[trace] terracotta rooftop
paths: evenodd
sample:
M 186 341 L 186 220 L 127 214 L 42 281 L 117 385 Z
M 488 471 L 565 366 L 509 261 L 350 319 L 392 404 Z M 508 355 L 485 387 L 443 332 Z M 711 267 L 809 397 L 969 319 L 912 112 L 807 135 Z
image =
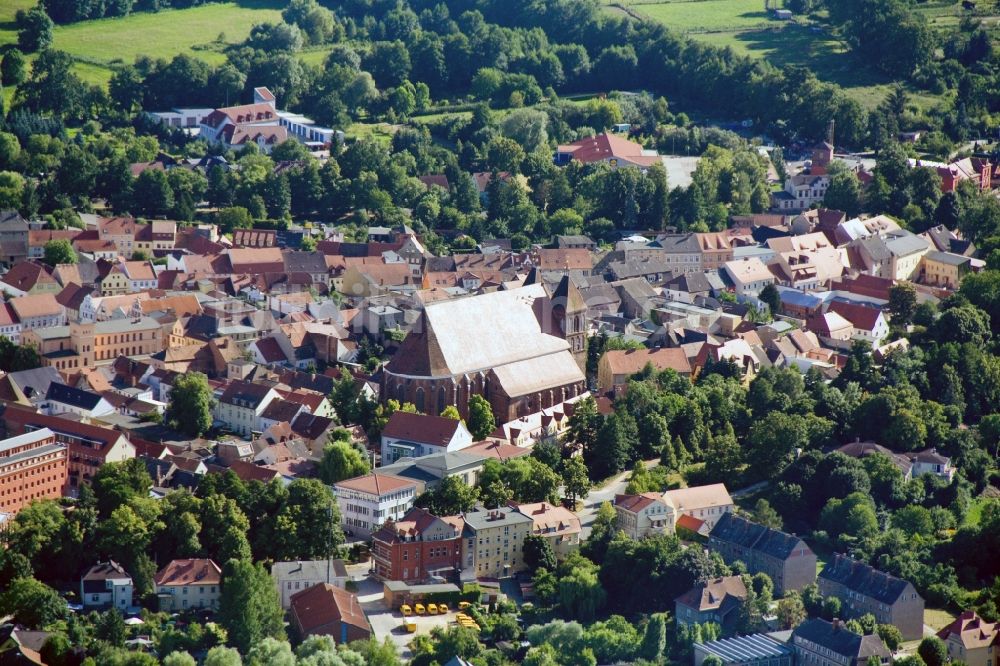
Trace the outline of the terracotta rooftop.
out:
M 221 569 L 212 559 L 180 559 L 172 561 L 157 573 L 154 579 L 155 586 L 219 585 L 221 582 Z

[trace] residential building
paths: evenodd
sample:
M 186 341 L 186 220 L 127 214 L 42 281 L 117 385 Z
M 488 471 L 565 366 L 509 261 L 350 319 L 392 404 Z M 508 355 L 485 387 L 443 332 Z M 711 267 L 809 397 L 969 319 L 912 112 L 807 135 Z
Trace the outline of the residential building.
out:
M 478 509 L 464 514 L 462 566 L 462 579 L 483 578 L 505 578 L 524 570 L 523 547 L 524 539 L 533 531 L 533 520 L 510 507 L 502 507 L 495 509 Z
M 373 633 L 365 613 L 356 595 L 330 584 L 321 583 L 293 595 L 290 604 L 290 614 L 293 625 L 303 639 L 313 636 L 331 636 L 336 644 L 345 644 L 357 640 L 366 640 L 372 637 Z
M 563 165 L 573 160 L 586 164 L 603 162 L 614 168 L 621 166 L 634 166 L 645 170 L 656 164 L 663 164 L 663 158 L 654 150 L 644 149 L 640 144 L 607 132 L 595 136 L 584 138 L 570 144 L 557 146 L 555 164 Z
M 55 499 L 63 495 L 67 485 L 67 447 L 58 441 L 52 430 L 43 429 L 11 437 L 0 442 L 0 513 L 12 516 L 33 501 L 39 499 Z
M 265 87 L 254 88 L 254 103 L 215 109 L 202 117 L 200 109 L 175 109 L 169 112 L 152 114 L 163 122 L 172 122 L 180 114 L 186 117 L 198 117 L 199 136 L 211 143 L 221 144 L 228 149 L 240 151 L 249 143 L 255 143 L 262 152 L 269 153 L 276 146 L 293 137 L 305 144 L 316 147 L 327 146 L 342 138 L 342 132 L 317 125 L 314 121 L 302 115 L 277 109 L 275 96 Z
M 733 249 L 729 235 L 725 232 L 712 232 L 708 233 L 695 233 L 701 253 L 701 259 L 700 264 L 701 270 L 716 270 L 721 268 L 729 261 L 733 260 Z
M 958 289 L 964 277 L 972 271 L 972 258 L 965 256 L 948 252 L 930 251 L 922 256 L 921 280 L 924 284 L 951 289 Z
M 7 267 L 11 267 L 20 261 L 27 259 L 28 255 L 29 223 L 15 210 L 1 210 L 0 215 L 0 263 Z
M 55 416 L 36 413 L 33 409 L 8 403 L 2 413 L 9 434 L 23 434 L 46 429 L 54 433 L 56 441 L 68 447 L 68 494 L 75 496 L 81 484 L 88 484 L 98 469 L 107 462 L 121 462 L 135 457 L 135 446 L 128 441 L 123 434 L 117 431 Z
M 558 558 L 562 559 L 578 549 L 580 544 L 581 530 L 581 520 L 576 514 L 565 507 L 552 505 L 546 501 L 532 503 L 510 504 L 524 515 L 532 519 L 532 534 L 541 537 L 547 541 Z
M 949 457 L 942 455 L 934 448 L 930 448 L 922 451 L 905 454 L 912 463 L 912 468 L 911 475 L 915 478 L 925 474 L 934 474 L 951 482 L 954 478 L 957 469 L 953 466 Z
M 834 300 L 830 302 L 828 311 L 835 312 L 849 322 L 852 327 L 852 339 L 865 341 L 873 346 L 878 346 L 880 342 L 889 335 L 889 323 L 882 308 L 838 300 Z
M 670 369 L 685 377 L 689 377 L 692 371 L 690 363 L 684 351 L 679 348 L 659 348 L 657 349 L 622 350 L 606 351 L 599 361 L 597 382 L 599 391 L 604 392 L 627 383 L 630 377 L 641 371 L 650 363 L 656 371 Z
M 647 536 L 664 533 L 670 534 L 674 532 L 675 519 L 672 507 L 664 501 L 662 494 L 653 492 L 649 492 L 638 495 L 615 495 L 614 506 L 616 513 L 616 530 L 624 531 L 631 539 L 641 539 Z
M 934 447 L 918 452 L 897 453 L 885 447 L 870 441 L 863 442 L 856 441 L 844 445 L 834 450 L 848 456 L 861 459 L 876 454 L 881 454 L 889 458 L 902 474 L 904 480 L 910 480 L 924 474 L 935 474 L 949 481 L 953 480 L 956 470 L 948 457 L 941 455 Z
M 805 621 L 797 626 L 792 633 L 790 642 L 796 657 L 795 661 L 797 666 L 867 666 L 871 657 L 883 665 L 888 665 L 892 659 L 891 654 L 877 634 L 863 636 L 848 630 L 840 620 L 828 621 L 818 618 L 813 618 Z
M 215 419 L 224 423 L 231 430 L 245 436 L 249 436 L 254 432 L 261 432 L 265 429 L 262 424 L 262 416 L 271 401 L 280 397 L 278 393 L 272 387 L 241 380 L 237 380 L 230 383 L 223 392 L 213 410 L 213 415 Z
M 112 560 L 93 565 L 81 578 L 80 589 L 80 598 L 85 610 L 99 610 L 114 608 L 123 613 L 129 608 L 133 606 L 133 580 L 124 567 Z
M 555 239 L 556 247 L 560 249 L 585 249 L 591 251 L 597 250 L 597 243 L 587 236 L 583 235 L 557 235 Z
M 460 516 L 436 517 L 424 508 L 414 507 L 396 521 L 388 521 L 372 536 L 373 575 L 380 580 L 393 580 L 415 583 L 449 577 L 461 569 L 461 554 L 464 519 Z
M 724 513 L 709 534 L 708 549 L 721 555 L 726 562 L 730 564 L 738 560 L 744 563 L 751 574 L 764 573 L 770 577 L 774 585 L 775 596 L 780 597 L 790 590 L 799 590 L 816 581 L 817 556 L 802 539 L 790 534 L 754 523 L 734 513 Z
M 670 490 L 663 493 L 663 499 L 666 504 L 673 509 L 675 525 L 685 516 L 692 518 L 700 525 L 694 526 L 691 521 L 687 521 L 687 528 L 695 527 L 692 531 L 701 532 L 708 534 L 723 515 L 734 511 L 734 504 L 724 484 L 720 483 L 709 485 Z
M 840 599 L 845 617 L 852 618 L 869 613 L 875 616 L 878 623 L 895 625 L 900 631 L 904 640 L 917 640 L 923 636 L 924 601 L 911 583 L 880 571 L 864 563 L 836 553 L 831 561 L 825 566 L 818 576 L 819 590 L 824 597 L 833 596 Z
M 926 239 L 903 230 L 885 235 L 885 245 L 891 255 L 890 270 L 890 277 L 896 280 L 914 280 L 919 276 L 922 258 L 930 249 L 930 244 Z
M 949 661 L 960 662 L 973 666 L 997 666 L 1000 662 L 1000 623 L 987 622 L 977 615 L 976 611 L 968 610 L 963 612 L 951 623 L 937 633 L 937 637 L 944 641 L 947 646 Z
M 830 183 L 830 177 L 825 174 L 799 174 L 786 179 L 783 190 L 771 193 L 771 204 L 772 210 L 783 212 L 798 211 L 805 210 L 822 203 Z
M 354 536 L 367 537 L 377 530 L 386 520 L 398 520 L 410 509 L 423 484 L 416 481 L 376 472 L 339 482 L 332 487 L 340 509 L 342 526 L 347 533 Z
M 766 634 L 753 634 L 751 635 L 730 637 L 704 643 L 694 643 L 693 648 L 693 666 L 700 666 L 710 656 L 718 657 L 724 666 L 792 666 L 794 661 L 794 651 L 787 645 Z
M 212 559 L 182 559 L 171 561 L 154 576 L 154 584 L 159 604 L 159 610 L 163 612 L 177 612 L 193 608 L 217 609 L 221 591 L 221 569 Z
M 383 465 L 392 463 L 403 457 L 416 458 L 435 453 L 459 451 L 473 444 L 472 435 L 462 421 L 444 417 L 395 411 L 389 419 L 381 434 L 381 459 Z
M 756 297 L 764 287 L 775 284 L 775 276 L 758 257 L 749 257 L 724 263 L 724 271 L 733 284 L 736 294 Z
M 65 312 L 52 293 L 22 296 L 10 300 L 9 304 L 13 309 L 19 321 L 22 334 L 26 331 L 43 328 L 63 326 L 66 322 Z
M 20 344 L 21 330 L 20 319 L 10 303 L 0 303 L 0 336 L 7 338 L 15 344 Z
M 0 290 L 12 296 L 19 296 L 41 294 L 45 293 L 56 294 L 61 290 L 61 286 L 52 276 L 50 268 L 41 262 L 27 261 L 21 261 L 9 269 L 0 279 Z
M 585 391 L 585 378 L 581 369 L 585 365 L 586 305 L 569 276 L 565 276 L 551 294 L 542 283 L 428 304 L 383 372 L 380 399 L 413 403 L 420 412 L 439 414 L 451 404 L 466 418 L 471 395 L 482 395 L 488 400 L 498 421 L 505 422 L 561 403 Z
M 76 388 L 63 384 L 52 382 L 45 396 L 44 408 L 48 414 L 55 415 L 68 413 L 77 415 L 86 419 L 112 414 L 116 411 L 115 407 L 99 393 Z
M 330 559 L 289 562 L 274 562 L 271 567 L 271 575 L 275 581 L 283 610 L 289 610 L 292 596 L 301 591 L 321 583 L 330 584 L 340 588 L 346 588 L 346 583 L 349 578 L 344 561 L 339 559 Z
M 140 317 L 133 319 L 118 319 L 93 323 L 75 323 L 42 329 L 27 330 L 22 333 L 22 338 L 36 346 L 41 356 L 44 365 L 52 366 L 61 371 L 71 371 L 109 364 L 122 355 L 132 358 L 150 356 L 162 350 L 163 328 L 157 321 L 149 317 Z
M 679 626 L 710 623 L 718 624 L 725 634 L 731 633 L 735 629 L 740 609 L 747 596 L 746 587 L 741 576 L 727 576 L 713 579 L 696 585 L 692 589 L 675 599 L 675 618 Z

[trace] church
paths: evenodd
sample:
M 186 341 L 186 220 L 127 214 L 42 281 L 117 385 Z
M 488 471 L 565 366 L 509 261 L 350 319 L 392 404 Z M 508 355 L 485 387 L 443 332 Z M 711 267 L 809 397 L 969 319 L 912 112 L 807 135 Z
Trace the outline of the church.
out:
M 393 358 L 383 369 L 381 398 L 413 403 L 420 412 L 437 415 L 450 405 L 455 405 L 464 418 L 468 418 L 468 400 L 473 395 L 482 395 L 489 401 L 498 424 L 556 405 L 585 391 L 586 336 L 587 332 L 586 305 L 579 291 L 567 275 L 554 288 L 534 282 L 521 287 L 428 304 Z

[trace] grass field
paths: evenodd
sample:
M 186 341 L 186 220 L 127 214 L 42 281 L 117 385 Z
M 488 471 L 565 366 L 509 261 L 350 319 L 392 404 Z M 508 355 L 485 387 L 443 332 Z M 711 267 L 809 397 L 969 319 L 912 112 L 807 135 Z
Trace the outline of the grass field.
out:
M 948 611 L 940 609 L 926 608 L 924 615 L 924 623 L 935 630 L 939 630 L 951 623 L 957 617 Z
M 701 0 L 685 2 L 671 2 L 639 5 L 632 8 L 638 13 L 660 22 L 679 32 L 687 33 L 696 32 L 734 31 L 760 27 L 777 22 L 769 18 L 763 8 L 763 3 L 756 0 Z
M 189 53 L 211 64 L 221 64 L 225 59 L 222 49 L 225 45 L 240 42 L 248 36 L 253 25 L 267 21 L 280 21 L 281 0 L 238 0 L 234 2 L 208 4 L 191 8 L 150 13 L 137 13 L 121 18 L 102 19 L 57 26 L 53 32 L 53 48 L 65 51 L 78 59 L 76 73 L 89 83 L 105 83 L 110 79 L 113 66 L 118 63 L 132 63 L 138 55 L 169 59 L 180 53 Z M 0 45 L 17 41 L 12 18 L 17 10 L 35 5 L 35 0 L 0 0 Z
M 610 6 L 612 2 L 626 8 L 635 15 L 659 22 L 698 41 L 720 47 L 729 47 L 739 54 L 762 59 L 779 66 L 806 66 L 821 79 L 842 86 L 847 94 L 869 109 L 878 105 L 888 93 L 893 82 L 860 62 L 843 43 L 821 30 L 812 30 L 808 20 L 801 22 L 784 22 L 773 20 L 765 13 L 762 0 L 675 0 L 671 1 L 617 0 L 604 0 L 608 11 L 621 13 L 622 8 Z M 956 27 L 961 17 L 960 5 L 949 0 L 933 0 L 918 6 L 920 10 L 934 26 L 944 29 Z M 941 103 L 940 97 L 913 90 L 910 96 L 911 103 L 923 110 Z M 1000 30 L 1000 21 L 987 17 L 984 22 L 994 30 Z

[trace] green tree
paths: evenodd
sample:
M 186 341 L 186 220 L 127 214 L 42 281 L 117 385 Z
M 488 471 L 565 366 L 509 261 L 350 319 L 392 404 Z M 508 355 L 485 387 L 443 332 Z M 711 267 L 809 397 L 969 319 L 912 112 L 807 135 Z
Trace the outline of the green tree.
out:
M 651 616 L 645 630 L 641 644 L 639 647 L 639 656 L 651 662 L 656 663 L 663 657 L 666 646 L 666 623 L 663 613 L 656 613 Z
M 756 522 L 767 527 L 780 530 L 783 526 L 782 520 L 779 514 L 770 504 L 766 499 L 760 498 L 754 506 L 753 517 Z
M 943 666 L 950 660 L 947 647 L 943 640 L 936 636 L 931 636 L 923 639 L 920 643 L 917 650 L 918 654 L 927 666 Z
M 163 660 L 163 666 L 197 666 L 197 662 L 187 651 L 178 651 L 168 654 Z
M 262 565 L 234 559 L 226 564 L 219 605 L 220 624 L 226 629 L 229 640 L 234 646 L 245 653 L 266 638 L 284 639 L 283 613 L 273 579 Z
M 574 506 L 579 498 L 585 496 L 590 492 L 591 484 L 586 465 L 581 457 L 575 456 L 563 461 L 561 468 L 561 475 L 565 494 Z
M 469 416 L 468 427 L 475 441 L 483 440 L 495 429 L 496 425 L 491 405 L 485 398 L 479 395 L 473 395 L 470 399 L 468 404 Z
M 221 646 L 215 646 L 209 650 L 202 665 L 205 666 L 242 666 L 242 661 L 239 651 L 233 648 Z
M 912 283 L 904 281 L 890 287 L 888 308 L 892 317 L 892 323 L 904 327 L 911 322 L 917 306 L 917 301 L 916 290 Z
M 786 593 L 784 597 L 777 602 L 776 614 L 783 629 L 792 629 L 807 618 L 807 613 L 801 597 L 796 591 L 793 590 Z
M 549 541 L 540 535 L 529 534 L 524 540 L 522 548 L 523 555 L 522 558 L 529 571 L 533 572 L 540 568 L 546 569 L 550 571 L 554 571 L 557 565 L 556 555 Z
M 53 267 L 59 264 L 76 264 L 78 259 L 70 241 L 66 239 L 55 239 L 47 242 L 44 247 L 44 260 L 46 264 Z
M 170 394 L 170 401 L 166 416 L 167 421 L 171 422 L 175 427 L 191 437 L 200 437 L 212 427 L 212 393 L 205 374 L 198 372 L 182 374 L 175 380 L 173 388 Z
M 128 503 L 133 499 L 146 497 L 153 481 L 141 459 L 134 458 L 125 461 L 108 463 L 101 466 L 92 478 L 91 485 L 99 514 L 102 518 L 106 518 L 116 509 Z
M 27 71 L 25 58 L 21 51 L 12 48 L 4 54 L 0 67 L 0 82 L 6 86 L 17 86 L 25 80 Z
M 898 650 L 903 640 L 901 632 L 895 625 L 887 624 L 878 624 L 876 632 L 890 650 L 894 652 Z
M 296 656 L 287 642 L 268 637 L 255 645 L 246 656 L 246 666 L 296 666 Z M 307 654 L 301 654 L 302 659 L 301 663 L 306 662 Z
M 439 516 L 455 515 L 472 510 L 479 498 L 478 489 L 470 486 L 459 476 L 451 475 L 443 478 L 436 488 L 423 494 L 417 498 L 416 505 L 427 509 L 433 514 Z
M 854 539 L 861 539 L 873 536 L 878 532 L 878 522 L 875 512 L 874 504 L 870 496 L 859 492 L 853 493 L 842 499 L 831 499 L 823 509 L 820 519 L 820 527 L 824 530 L 841 544 Z
M 52 44 L 53 22 L 40 4 L 28 10 L 18 10 L 15 16 L 15 26 L 17 30 L 17 44 L 19 49 L 27 54 L 45 50 Z
M 454 420 L 462 420 L 457 408 L 453 405 L 449 405 L 441 412 L 440 417 L 446 418 Z
M 830 166 L 830 182 L 824 197 L 823 204 L 825 208 L 844 211 L 850 219 L 861 213 L 863 196 L 861 183 L 856 174 L 840 161 L 834 161 Z
M 32 578 L 19 578 L 14 580 L 6 590 L 0 594 L 0 611 L 5 615 L 11 615 L 17 623 L 31 629 L 41 629 L 62 619 L 66 612 L 66 604 L 55 590 Z
M 325 447 L 323 455 L 319 465 L 319 477 L 325 484 L 332 485 L 340 481 L 368 474 L 370 468 L 367 458 L 356 448 L 351 443 L 339 441 L 329 444 Z
M 276 556 L 283 560 L 302 559 L 325 559 L 345 540 L 340 527 L 339 508 L 330 490 L 317 479 L 299 479 L 292 482 L 288 487 L 288 498 L 274 520 L 274 545 L 277 549 Z
M 567 573 L 559 579 L 558 587 L 560 604 L 562 608 L 569 617 L 585 622 L 592 621 L 605 603 L 606 593 L 598 577 L 598 568 L 596 564 L 580 556 L 569 558 L 566 565 Z
M 147 169 L 137 177 L 134 185 L 133 198 L 137 212 L 147 217 L 155 217 L 169 214 L 174 205 L 174 193 L 170 185 L 166 172 L 152 169 Z

